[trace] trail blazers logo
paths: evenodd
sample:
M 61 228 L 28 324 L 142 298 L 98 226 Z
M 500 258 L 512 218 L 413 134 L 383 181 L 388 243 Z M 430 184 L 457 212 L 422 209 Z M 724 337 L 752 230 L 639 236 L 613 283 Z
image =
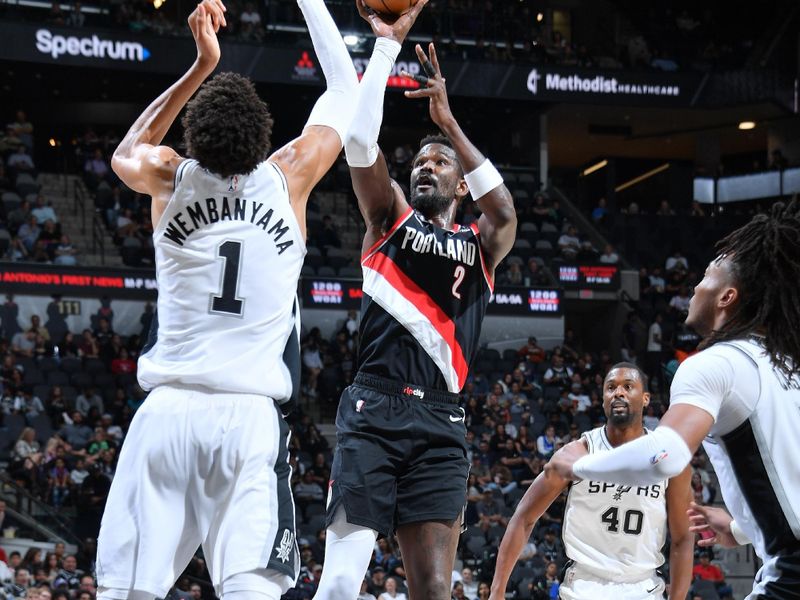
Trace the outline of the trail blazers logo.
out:
M 288 562 L 294 542 L 294 533 L 288 529 L 285 529 L 280 544 L 275 548 L 276 554 L 276 558 L 280 560 L 284 563 Z

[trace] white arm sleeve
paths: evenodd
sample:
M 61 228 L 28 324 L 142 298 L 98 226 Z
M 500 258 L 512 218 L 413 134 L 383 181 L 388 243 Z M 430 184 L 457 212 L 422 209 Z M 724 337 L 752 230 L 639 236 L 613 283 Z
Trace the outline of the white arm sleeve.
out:
M 578 478 L 628 485 L 651 485 L 676 476 L 682 472 L 692 459 L 692 453 L 683 438 L 674 430 L 665 426 L 659 426 L 653 432 L 606 452 L 598 452 L 583 457 L 573 464 L 573 472 Z
M 401 48 L 400 43 L 384 38 L 377 38 L 373 52 L 360 84 L 356 112 L 358 117 L 352 124 L 346 140 L 345 149 L 348 166 L 364 168 L 372 166 L 379 156 L 378 137 L 382 121 L 385 90 L 390 73 Z
M 335 129 L 343 143 L 348 129 L 355 113 L 355 96 L 358 84 L 358 79 L 353 64 L 341 35 L 327 9 L 323 0 L 296 0 L 303 14 L 312 40 L 314 49 L 326 80 L 327 90 L 317 101 L 305 126 L 322 125 Z

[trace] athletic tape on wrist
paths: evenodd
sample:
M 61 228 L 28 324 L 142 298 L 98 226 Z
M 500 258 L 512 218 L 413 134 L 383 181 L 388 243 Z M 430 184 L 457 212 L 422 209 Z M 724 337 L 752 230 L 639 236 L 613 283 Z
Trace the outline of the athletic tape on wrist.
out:
M 470 191 L 472 198 L 476 201 L 503 183 L 502 175 L 487 158 L 480 166 L 471 172 L 463 175 Z

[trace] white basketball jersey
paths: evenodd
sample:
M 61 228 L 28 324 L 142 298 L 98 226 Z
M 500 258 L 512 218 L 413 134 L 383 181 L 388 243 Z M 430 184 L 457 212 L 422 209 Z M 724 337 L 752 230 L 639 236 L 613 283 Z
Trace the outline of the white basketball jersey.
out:
M 664 563 L 663 548 L 667 533 L 666 480 L 658 484 L 637 487 L 585 480 L 570 485 L 564 520 L 563 539 L 567 556 L 581 567 L 598 577 L 615 582 L 636 582 L 653 575 L 654 570 Z M 589 453 L 602 452 L 613 449 L 602 426 L 585 433 L 581 436 L 587 440 Z
M 294 303 L 305 252 L 305 242 L 290 203 L 285 178 L 276 164 L 265 161 L 248 175 L 221 178 L 205 170 L 194 160 L 186 160 L 178 167 L 174 192 L 153 234 L 158 285 L 157 341 L 139 360 L 138 375 L 141 386 L 147 390 L 159 385 L 195 385 L 219 391 L 259 394 L 281 401 L 292 395 L 291 377 L 282 355 L 295 326 Z
M 791 585 L 800 590 L 800 412 L 800 377 L 788 379 L 775 368 L 758 338 L 716 344 L 683 363 L 676 378 L 678 389 L 673 386 L 673 403 L 690 403 L 710 412 L 716 419 L 710 435 L 703 445 L 712 462 L 727 509 L 753 543 L 756 553 L 764 562 L 753 591 L 754 596 L 770 591 L 770 582 L 780 578 L 782 586 Z

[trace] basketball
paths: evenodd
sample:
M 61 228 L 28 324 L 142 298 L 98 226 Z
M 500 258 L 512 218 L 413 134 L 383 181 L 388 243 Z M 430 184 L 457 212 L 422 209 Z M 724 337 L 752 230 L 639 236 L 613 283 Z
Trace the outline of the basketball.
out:
M 417 0 L 364 0 L 365 4 L 377 12 L 383 14 L 387 14 L 397 16 L 401 15 L 415 5 Z

